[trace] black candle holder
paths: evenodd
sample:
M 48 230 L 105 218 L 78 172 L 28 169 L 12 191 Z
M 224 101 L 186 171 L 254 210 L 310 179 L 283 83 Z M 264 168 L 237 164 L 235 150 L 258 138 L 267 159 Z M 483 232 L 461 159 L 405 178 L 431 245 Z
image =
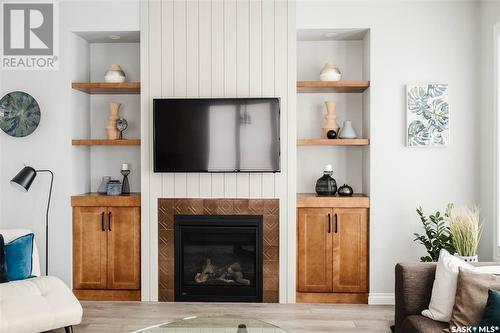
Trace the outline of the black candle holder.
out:
M 130 170 L 121 170 L 121 174 L 123 175 L 122 190 L 122 194 L 130 194 L 130 187 L 128 179 L 128 175 L 130 174 Z

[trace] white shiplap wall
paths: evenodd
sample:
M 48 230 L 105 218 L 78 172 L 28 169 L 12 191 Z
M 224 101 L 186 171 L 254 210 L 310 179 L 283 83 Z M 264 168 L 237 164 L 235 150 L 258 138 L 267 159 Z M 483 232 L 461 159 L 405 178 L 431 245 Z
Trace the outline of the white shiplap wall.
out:
M 141 2 L 141 71 L 142 91 L 141 102 L 142 144 L 141 148 L 142 170 L 141 178 L 142 206 L 142 300 L 157 300 L 158 277 L 157 256 L 157 198 L 280 198 L 280 238 L 280 302 L 293 302 L 295 295 L 295 146 L 295 55 L 296 49 L 295 2 L 285 0 L 150 0 Z M 255 174 L 241 173 L 211 174 L 203 173 L 197 174 L 175 173 L 156 174 L 152 172 L 152 102 L 154 98 L 164 97 L 248 97 L 275 96 L 281 97 L 281 174 Z

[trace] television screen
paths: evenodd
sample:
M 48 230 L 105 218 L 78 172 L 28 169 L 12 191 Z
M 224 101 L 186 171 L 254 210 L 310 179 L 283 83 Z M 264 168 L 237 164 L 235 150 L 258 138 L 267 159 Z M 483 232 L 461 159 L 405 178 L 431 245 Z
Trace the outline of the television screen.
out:
M 280 107 L 278 98 L 238 98 L 234 99 L 213 98 L 209 99 L 154 99 L 154 172 L 280 172 Z

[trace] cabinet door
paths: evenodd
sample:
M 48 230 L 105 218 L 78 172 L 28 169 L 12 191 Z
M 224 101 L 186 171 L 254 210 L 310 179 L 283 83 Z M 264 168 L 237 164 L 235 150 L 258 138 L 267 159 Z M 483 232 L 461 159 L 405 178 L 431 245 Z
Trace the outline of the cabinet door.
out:
M 356 208 L 347 208 L 343 209 L 335 209 L 333 220 L 333 289 L 334 292 L 368 292 L 368 209 Z
M 108 289 L 115 289 L 138 290 L 140 287 L 140 207 L 108 207 L 108 221 L 108 283 L 107 285 Z
M 107 211 L 106 207 L 73 207 L 73 287 L 76 289 L 106 289 L 107 267 L 107 253 L 106 242 L 105 219 Z
M 332 292 L 332 227 L 331 223 L 332 213 L 332 209 L 316 208 L 298 208 L 298 284 L 297 288 L 299 292 Z

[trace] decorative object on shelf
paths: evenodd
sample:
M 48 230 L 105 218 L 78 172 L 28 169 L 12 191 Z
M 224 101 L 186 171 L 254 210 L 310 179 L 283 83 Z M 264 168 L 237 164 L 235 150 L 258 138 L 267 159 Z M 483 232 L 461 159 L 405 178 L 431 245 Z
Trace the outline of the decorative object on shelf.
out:
M 337 119 L 336 110 L 336 101 L 331 100 L 333 101 L 325 101 L 326 111 L 325 118 L 324 116 L 323 137 L 325 138 L 332 139 L 336 138 L 339 131 L 340 127 L 337 122 L 336 117 Z M 329 137 L 327 133 L 331 131 L 335 131 L 335 137 Z
M 456 253 L 450 229 L 447 223 L 450 217 L 451 212 L 454 206 L 452 203 L 449 203 L 446 208 L 444 215 L 438 211 L 433 215 L 425 216 L 420 206 L 416 210 L 425 230 L 425 234 L 421 235 L 417 233 L 413 233 L 415 237 L 414 241 L 417 241 L 426 247 L 426 249 L 429 255 L 419 258 L 423 262 L 437 262 L 439 258 L 439 254 L 442 248 L 451 253 Z
M 342 76 L 342 75 L 340 71 L 335 64 L 330 63 L 326 63 L 322 69 L 320 73 L 320 80 L 323 81 L 340 81 Z
M 107 185 L 107 195 L 114 196 L 118 196 L 122 194 L 122 183 L 118 180 L 110 180 Z
M 448 92 L 448 84 L 437 84 L 432 83 L 428 84 L 407 84 L 407 145 L 411 147 L 424 146 L 446 146 L 449 141 L 449 115 Z
M 100 184 L 97 191 L 100 194 L 107 194 L 107 185 L 111 179 L 111 177 L 109 176 L 103 176 Z
M 28 192 L 30 188 L 38 173 L 48 173 L 51 177 L 46 211 L 45 220 L 45 253 L 46 257 L 45 268 L 45 274 L 48 275 L 49 255 L 48 249 L 49 247 L 49 212 L 53 185 L 54 175 L 52 171 L 47 169 L 42 169 L 36 170 L 29 166 L 25 166 L 10 182 L 13 186 L 20 190 L 24 192 Z
M 458 209 L 452 209 L 449 219 L 451 233 L 454 247 L 456 251 L 455 255 L 467 262 L 477 262 L 478 258 L 477 251 L 482 234 L 483 229 L 480 220 L 480 213 L 479 208 L 475 207 L 471 208 L 465 207 Z
M 117 128 L 117 120 L 120 118 L 119 115 L 121 104 L 116 102 L 110 102 L 109 105 L 109 110 L 108 123 L 106 128 L 107 134 L 107 138 L 111 140 L 116 140 L 120 138 L 120 132 Z
M 336 182 L 334 178 L 332 178 L 333 170 L 332 165 L 326 165 L 325 168 L 323 176 L 317 180 L 316 185 L 316 193 L 320 196 L 329 196 L 334 195 L 337 191 L 337 186 Z
M 105 82 L 110 83 L 122 83 L 126 81 L 126 76 L 124 72 L 119 64 L 113 64 L 111 65 L 110 65 L 106 73 L 104 78 Z
M 336 139 L 337 137 L 337 132 L 334 130 L 329 130 L 326 135 L 328 139 Z
M 339 137 L 342 139 L 355 139 L 357 138 L 357 134 L 354 129 L 351 121 L 346 120 L 345 122 L 344 120 L 343 126 L 339 134 Z
M 29 135 L 34 132 L 40 123 L 41 115 L 39 104 L 37 102 L 32 96 L 24 92 L 19 91 L 15 91 L 5 95 L 0 101 L 0 128 L 7 134 L 13 137 L 24 137 Z
M 123 175 L 122 188 L 122 194 L 130 194 L 130 187 L 129 183 L 128 176 L 130 173 L 130 171 L 129 164 L 125 163 L 121 165 L 123 166 L 122 167 L 121 174 Z
M 120 137 L 119 135 L 120 140 L 123 140 L 123 131 L 125 131 L 128 127 L 128 123 L 126 119 L 124 118 L 119 118 L 116 122 L 116 127 L 120 132 Z
M 346 184 L 343 184 L 338 190 L 338 195 L 341 196 L 351 196 L 353 195 L 353 191 L 352 187 Z

